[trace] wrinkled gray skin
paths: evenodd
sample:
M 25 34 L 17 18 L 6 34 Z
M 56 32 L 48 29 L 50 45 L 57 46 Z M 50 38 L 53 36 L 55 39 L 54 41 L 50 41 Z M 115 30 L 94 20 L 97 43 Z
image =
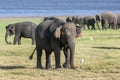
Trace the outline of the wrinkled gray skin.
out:
M 31 38 L 32 40 L 32 45 L 36 44 L 35 43 L 35 30 L 37 25 L 35 23 L 31 22 L 19 22 L 21 23 L 9 24 L 7 27 L 6 25 L 6 29 L 5 40 L 7 44 L 11 44 L 11 42 L 8 42 L 7 37 L 8 39 L 8 35 L 11 36 L 15 34 L 14 39 L 14 40 L 13 44 L 16 45 L 18 41 L 18 45 L 22 44 L 21 43 L 21 37 L 27 38 Z
M 118 17 L 115 13 L 109 12 L 106 12 L 102 13 L 98 15 L 96 15 L 97 26 L 99 26 L 98 22 L 99 23 L 101 20 L 102 29 L 107 29 L 109 24 L 110 25 L 111 25 L 113 29 L 117 29 L 117 21 Z
M 42 55 L 42 50 L 45 50 L 46 56 L 46 69 L 52 68 L 51 67 L 51 61 L 50 56 L 52 52 L 53 51 L 55 55 L 55 66 L 56 68 L 60 68 L 61 67 L 60 60 L 60 51 L 63 47 L 63 49 L 65 56 L 65 64 L 64 62 L 63 67 L 68 68 L 69 66 L 74 69 L 75 67 L 74 63 L 74 59 L 75 43 L 75 37 L 79 36 L 80 35 L 80 31 L 77 31 L 82 29 L 78 28 L 80 29 L 77 29 L 74 23 L 66 23 L 63 21 L 59 19 L 55 18 L 56 19 L 49 19 L 45 20 L 38 25 L 35 32 L 36 45 L 37 53 L 37 68 L 43 68 L 42 65 L 41 57 Z

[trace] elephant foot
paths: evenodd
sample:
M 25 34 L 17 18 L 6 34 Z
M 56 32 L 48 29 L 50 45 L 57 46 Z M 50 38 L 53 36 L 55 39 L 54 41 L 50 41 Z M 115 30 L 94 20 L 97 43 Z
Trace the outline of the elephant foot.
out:
M 60 64 L 59 66 L 54 67 L 56 68 L 62 68 Z
M 63 66 L 65 68 L 70 68 L 70 66 L 66 63 L 64 63 Z
M 39 65 L 38 63 L 37 68 L 39 69 L 43 69 L 42 65 Z
M 46 68 L 47 69 L 51 69 L 53 67 L 51 65 L 47 65 Z
M 42 66 L 40 67 L 37 66 L 37 69 L 44 69 Z
M 71 65 L 71 69 L 76 69 L 77 67 L 78 66 Z

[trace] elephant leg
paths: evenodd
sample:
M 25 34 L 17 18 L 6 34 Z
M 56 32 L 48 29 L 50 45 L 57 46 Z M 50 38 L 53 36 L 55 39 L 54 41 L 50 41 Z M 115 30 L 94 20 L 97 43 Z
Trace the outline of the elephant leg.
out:
M 19 40 L 20 36 L 19 34 L 15 34 L 14 40 L 13 44 L 16 45 L 17 41 Z
M 103 31 L 105 29 L 107 29 L 107 21 L 106 20 L 102 20 L 102 27 Z
M 117 29 L 116 30 L 118 29 L 117 22 L 118 21 L 114 21 L 113 26 L 113 30 Z
M 117 29 L 116 30 L 118 29 L 118 26 L 117 25 L 113 25 L 113 30 Z
M 55 56 L 55 60 L 56 68 L 61 68 L 60 57 L 60 48 L 57 48 L 54 52 Z
M 75 48 L 75 44 L 71 42 L 70 51 L 70 64 L 72 69 L 75 69 L 76 68 L 74 64 L 74 58 Z
M 55 58 L 55 68 L 61 68 L 60 57 L 60 46 L 58 41 L 54 39 L 52 39 L 51 42 L 51 46 L 54 52 Z
M 104 26 L 105 24 L 103 20 L 101 20 L 102 30 L 104 30 Z
M 68 49 L 66 48 L 63 49 L 63 50 L 65 58 L 65 63 L 63 65 L 64 68 L 70 68 L 70 61 L 69 63 L 70 59 L 70 53 Z
M 21 36 L 18 40 L 18 45 L 21 45 Z
M 50 56 L 52 51 L 45 51 L 46 53 L 46 69 L 52 68 L 51 63 L 51 61 Z
M 56 68 L 61 68 L 60 59 L 60 51 L 55 51 L 55 60 Z
M 38 46 L 37 48 L 37 68 L 43 69 L 41 61 L 42 53 L 42 48 L 41 50 Z
M 95 30 L 95 25 L 93 23 L 92 28 L 92 30 Z

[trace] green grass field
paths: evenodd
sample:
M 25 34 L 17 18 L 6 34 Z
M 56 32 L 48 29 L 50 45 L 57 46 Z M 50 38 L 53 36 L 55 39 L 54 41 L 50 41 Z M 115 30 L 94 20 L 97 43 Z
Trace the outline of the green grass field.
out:
M 29 39 L 22 38 L 21 45 L 7 45 L 4 38 L 5 36 L 5 26 L 11 23 L 26 21 L 32 21 L 38 24 L 42 21 L 41 20 L 40 18 L 0 18 L 0 80 L 120 80 L 120 30 L 110 30 L 112 29 L 104 30 L 88 30 L 82 31 L 83 35 L 83 37 L 81 38 L 77 38 L 76 41 L 75 60 L 75 65 L 79 68 L 75 69 L 63 69 L 65 68 L 58 69 L 54 69 L 55 65 L 54 57 L 53 53 L 51 57 L 52 61 L 52 66 L 53 68 L 48 70 L 44 69 L 40 70 L 41 69 L 36 69 L 36 53 L 34 56 L 32 61 L 29 61 L 28 57 L 32 52 L 35 47 L 36 46 L 31 45 L 31 40 Z M 64 58 L 62 50 L 61 52 L 61 61 L 62 65 L 64 62 Z M 45 66 L 45 57 L 44 53 L 42 58 L 43 62 L 43 66 Z M 13 37 L 15 36 L 13 36 L 8 39 L 11 42 L 13 42 Z

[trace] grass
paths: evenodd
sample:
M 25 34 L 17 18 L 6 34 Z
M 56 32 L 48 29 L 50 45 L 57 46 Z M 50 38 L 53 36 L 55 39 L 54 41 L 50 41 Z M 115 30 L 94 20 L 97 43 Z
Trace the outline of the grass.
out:
M 0 80 L 119 80 L 120 78 L 120 30 L 110 30 L 112 29 L 104 30 L 87 30 L 83 31 L 83 37 L 81 38 L 76 39 L 75 61 L 75 65 L 79 68 L 75 69 L 63 69 L 65 68 L 58 69 L 54 69 L 55 65 L 54 57 L 53 53 L 51 57 L 52 59 L 52 66 L 53 68 L 48 70 L 44 69 L 40 70 L 41 69 L 36 69 L 36 53 L 34 56 L 33 60 L 31 61 L 28 60 L 28 57 L 32 52 L 35 46 L 31 45 L 31 40 L 29 39 L 22 38 L 22 45 L 7 45 L 4 38 L 5 36 L 5 26 L 11 23 L 13 23 L 23 21 L 32 21 L 38 24 L 42 21 L 41 20 L 40 18 L 0 18 L 0 63 Z M 62 65 L 64 62 L 64 58 L 62 50 L 61 52 L 61 61 Z M 45 66 L 45 57 L 44 53 L 42 58 L 43 62 L 43 66 Z M 15 38 L 13 36 L 9 38 L 9 41 L 13 42 L 13 38 Z

